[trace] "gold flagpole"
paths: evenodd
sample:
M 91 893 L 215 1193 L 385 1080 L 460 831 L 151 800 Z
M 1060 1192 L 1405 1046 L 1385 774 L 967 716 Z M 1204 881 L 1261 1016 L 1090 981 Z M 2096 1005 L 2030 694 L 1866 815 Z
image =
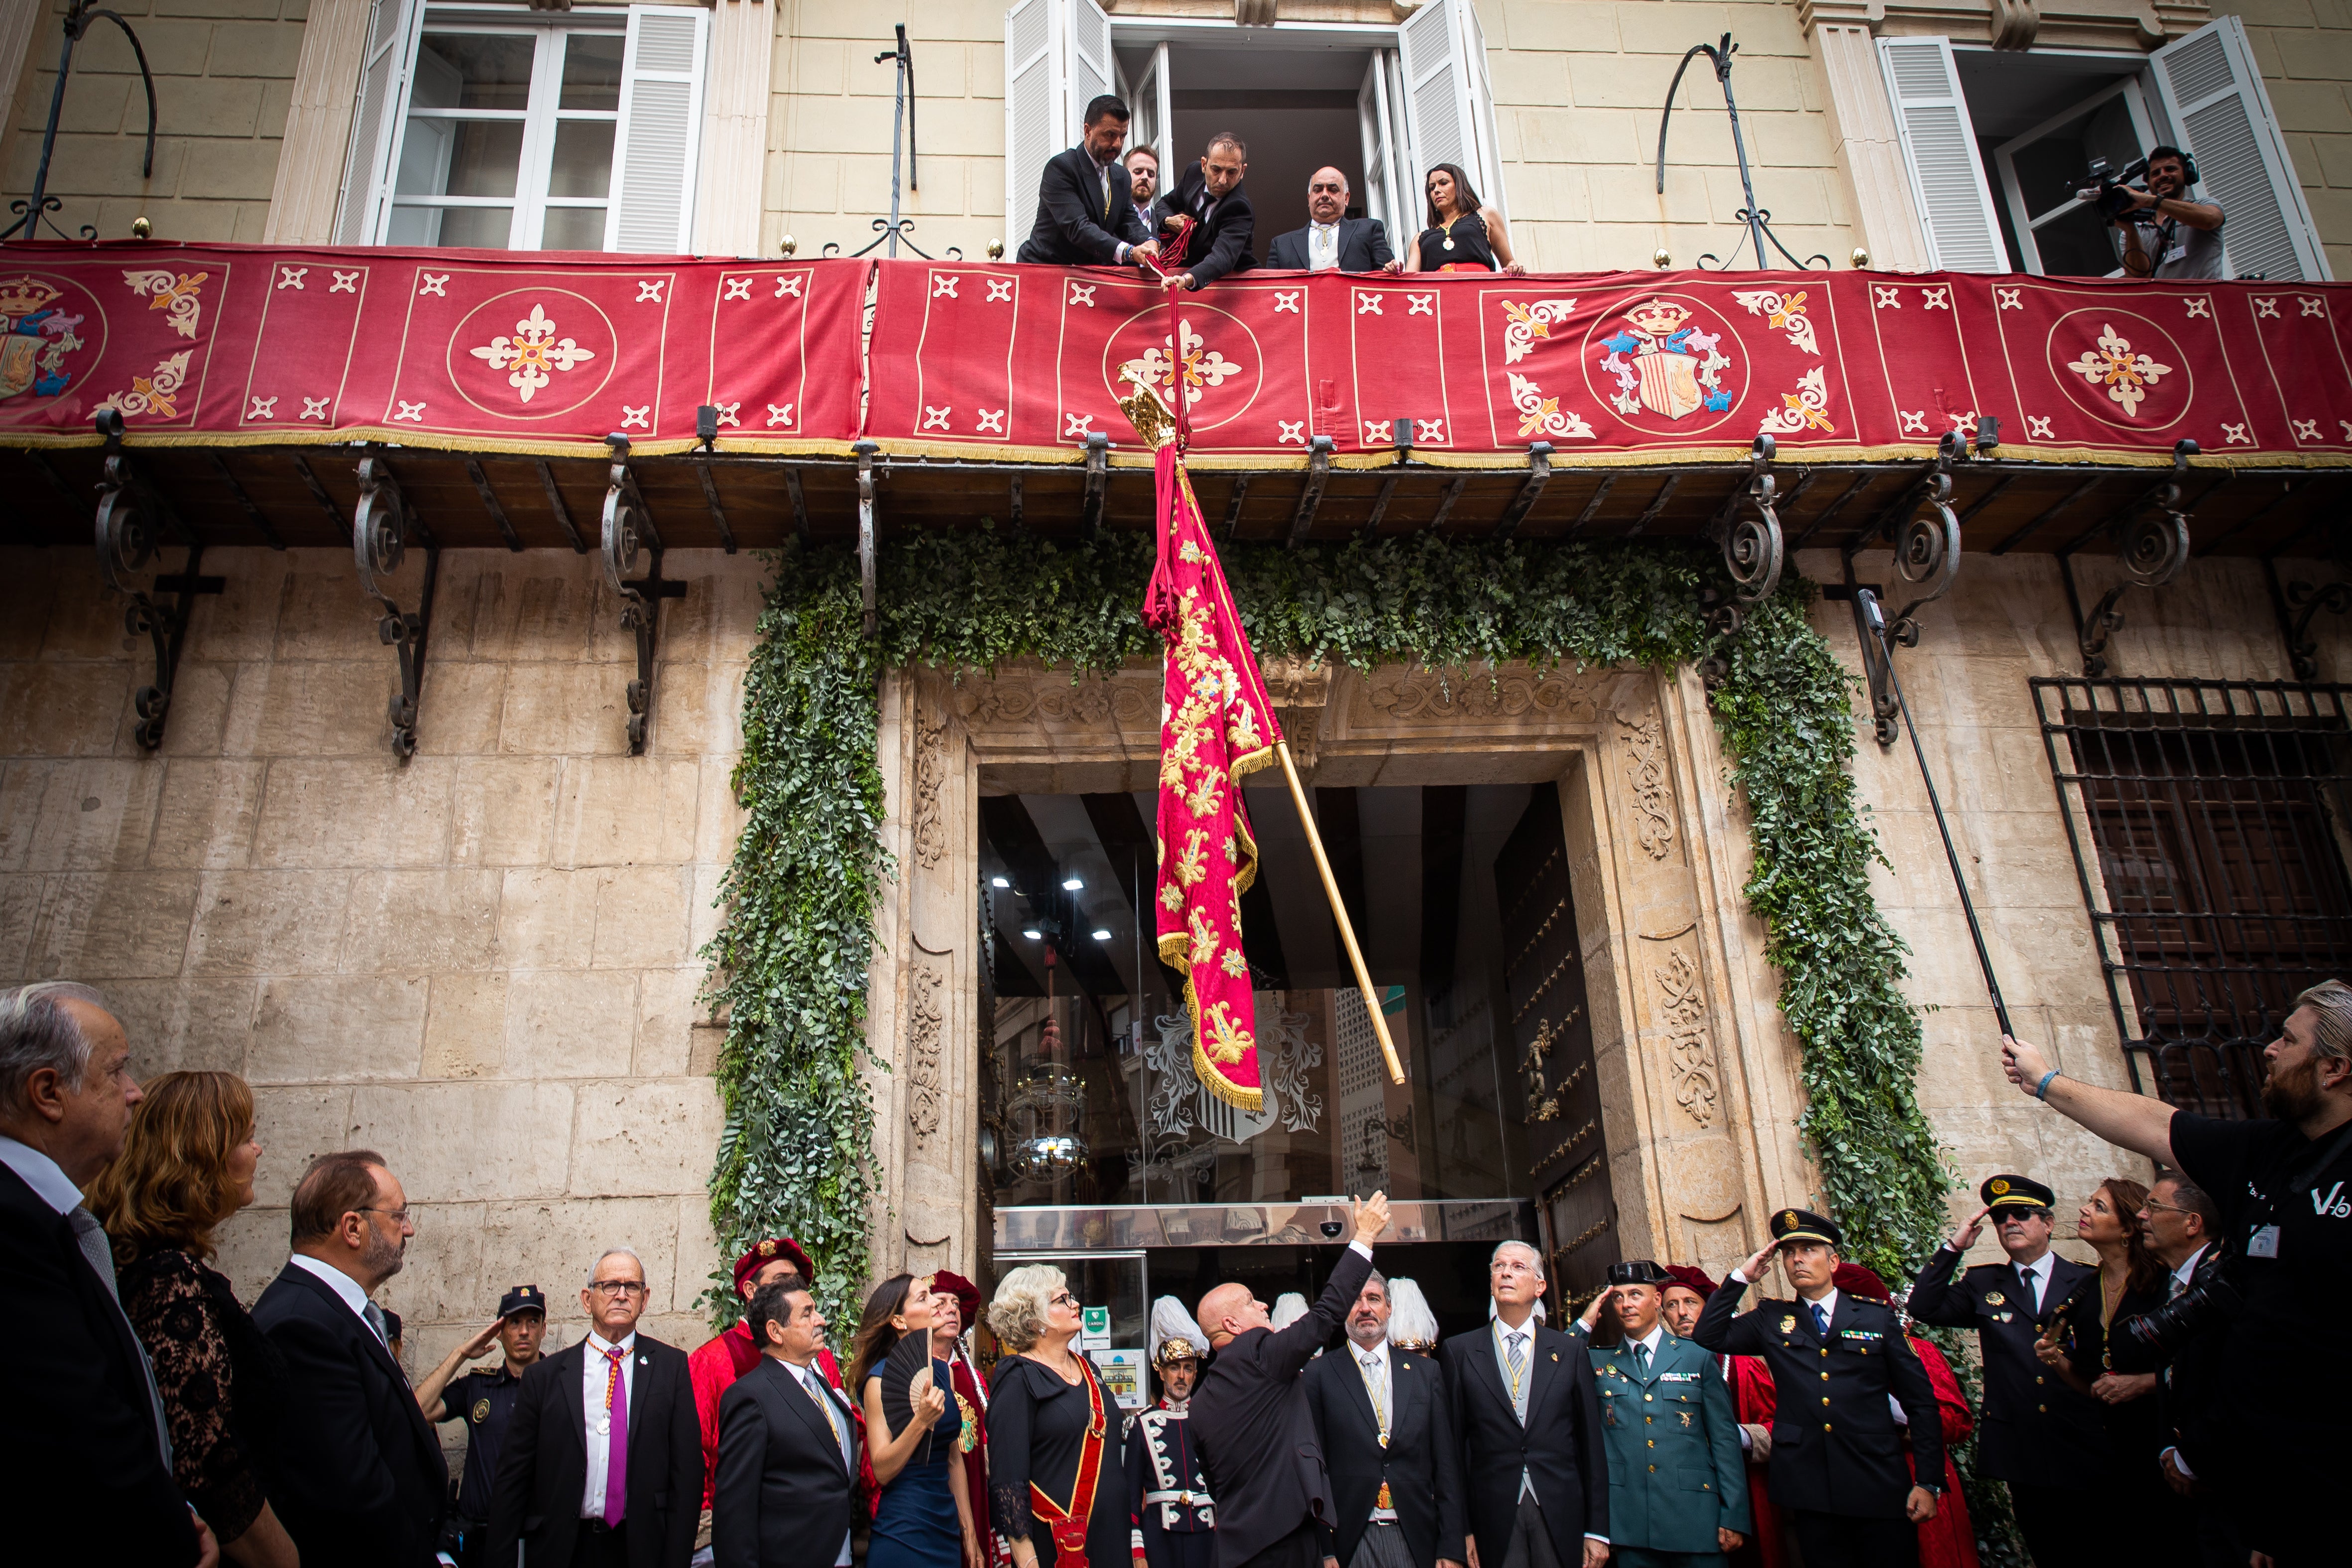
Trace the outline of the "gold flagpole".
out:
M 1319 833 L 1286 741 L 1277 742 L 1276 750 L 1357 980 L 1393 1082 L 1402 1085 L 1406 1081 L 1380 1004 L 1373 988 L 1350 921 L 1339 890 Z

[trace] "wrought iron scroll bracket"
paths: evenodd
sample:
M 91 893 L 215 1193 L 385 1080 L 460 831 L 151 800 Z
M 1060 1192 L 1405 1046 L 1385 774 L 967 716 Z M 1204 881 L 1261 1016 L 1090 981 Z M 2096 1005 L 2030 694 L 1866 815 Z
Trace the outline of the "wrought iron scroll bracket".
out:
M 660 600 L 685 596 L 686 584 L 662 578 L 663 548 L 626 461 L 628 444 L 625 437 L 607 437 L 614 449 L 603 515 L 600 559 L 607 583 L 622 603 L 622 626 L 635 636 L 638 673 L 626 688 L 627 728 L 631 755 L 643 754 L 646 747 L 653 692 Z M 642 551 L 650 560 L 646 577 L 630 578 Z
M 1106 432 L 1088 432 L 1085 450 L 1085 487 L 1082 506 L 1082 522 L 1089 538 L 1099 531 L 1108 481 L 1110 438 Z
M 2287 647 L 2297 679 L 2311 682 L 2318 678 L 2317 642 L 2308 630 L 2320 610 L 2340 616 L 2352 612 L 2352 583 L 2339 581 L 2318 586 L 2300 580 L 2286 584 L 2284 592 L 2285 604 L 2295 612 L 2287 626 Z
M 1752 443 L 1748 483 L 1735 490 L 1710 523 L 1709 539 L 1722 551 L 1725 565 L 1736 586 L 1737 603 L 1743 607 L 1769 597 L 1779 585 L 1786 552 L 1778 516 L 1778 480 L 1771 468 L 1776 456 L 1776 440 L 1770 434 L 1759 434 Z
M 1892 662 L 1894 647 L 1916 647 L 1920 635 L 1916 612 L 1948 593 L 1956 579 L 1962 552 L 1959 520 L 1949 504 L 1953 491 L 1952 466 L 1968 459 L 1966 437 L 1955 430 L 1940 438 L 1937 453 L 1906 501 L 1898 504 L 1897 521 L 1871 527 L 1848 544 L 1843 552 L 1847 597 L 1851 600 L 1871 696 L 1874 735 L 1881 747 L 1891 747 L 1900 735 L 1900 700 L 1895 689 Z M 1871 622 L 1870 611 L 1884 615 L 1884 609 L 1866 603 L 1857 592 L 1853 558 L 1883 535 L 1891 535 L 1895 572 L 1913 593 L 1907 604 L 1888 621 L 1884 637 Z
M 160 748 L 195 595 L 224 593 L 225 578 L 197 574 L 204 545 L 192 538 L 182 574 L 158 576 L 144 585 L 138 579 L 154 557 L 157 542 L 152 509 L 142 497 L 144 485 L 121 446 L 124 422 L 119 410 L 108 409 L 100 412 L 95 426 L 105 440 L 102 483 L 95 521 L 95 546 L 103 582 L 128 600 L 123 621 L 129 635 L 150 638 L 155 664 L 155 681 L 136 691 L 134 739 L 144 751 Z M 175 595 L 169 608 L 157 604 L 153 595 Z
M 858 552 L 860 566 L 864 635 L 870 639 L 877 633 L 877 511 L 875 495 L 874 460 L 879 450 L 877 442 L 860 440 L 851 447 L 857 458 L 858 526 Z M 1090 474 L 1089 488 L 1092 491 L 1093 480 Z
M 416 518 L 383 457 L 369 456 L 356 465 L 360 496 L 354 513 L 352 532 L 355 561 L 362 588 L 383 611 L 377 626 L 381 642 L 396 649 L 402 687 L 388 700 L 393 752 L 404 763 L 416 752 L 422 676 L 440 550 Z M 399 569 L 412 538 L 425 549 L 425 563 L 416 611 L 404 612 L 383 581 Z
M 2106 675 L 2109 637 L 2126 623 L 2118 605 L 2125 594 L 2136 586 L 2158 588 L 2172 581 L 2190 558 L 2190 540 L 2188 518 L 2179 506 L 2189 459 L 2200 451 L 2195 440 L 2184 438 L 2176 444 L 2172 473 L 2149 499 L 2150 506 L 2122 521 L 2117 555 L 2125 578 L 2108 590 L 2078 627 L 2078 642 L 2086 677 L 2098 678 Z

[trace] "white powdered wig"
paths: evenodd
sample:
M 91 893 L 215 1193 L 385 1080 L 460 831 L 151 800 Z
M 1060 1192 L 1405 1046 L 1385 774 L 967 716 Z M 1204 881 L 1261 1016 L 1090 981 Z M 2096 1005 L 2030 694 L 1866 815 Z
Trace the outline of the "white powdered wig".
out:
M 1205 1357 L 1209 1349 L 1207 1336 L 1176 1297 L 1164 1295 L 1153 1303 L 1149 1327 L 1148 1354 L 1153 1365 L 1158 1363 L 1161 1346 L 1170 1340 L 1181 1341 L 1190 1345 L 1196 1359 Z
M 1303 1295 L 1297 1292 L 1285 1292 L 1279 1296 L 1271 1311 L 1271 1326 L 1277 1331 L 1284 1329 L 1306 1317 L 1308 1311 L 1307 1304 Z
M 1386 1331 L 1389 1343 L 1424 1349 L 1434 1347 L 1441 1336 L 1434 1314 L 1418 1283 L 1410 1279 L 1392 1279 L 1387 1283 L 1392 1310 Z

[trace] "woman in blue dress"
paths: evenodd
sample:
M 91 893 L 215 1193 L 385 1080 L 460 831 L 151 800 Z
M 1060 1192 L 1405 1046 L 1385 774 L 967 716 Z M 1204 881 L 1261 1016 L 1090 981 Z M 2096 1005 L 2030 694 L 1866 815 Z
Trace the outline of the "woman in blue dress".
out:
M 908 1391 L 912 1416 L 895 1426 L 885 1405 L 882 1373 L 894 1347 L 908 1334 L 929 1342 L 935 1315 L 929 1279 L 901 1274 L 884 1282 L 869 1296 L 856 1337 L 849 1383 L 860 1391 L 878 1497 L 875 1502 L 867 1568 L 983 1568 L 966 1476 L 957 1445 L 962 1421 L 953 1397 L 949 1365 L 932 1357 L 928 1363 L 929 1377 L 918 1373 Z

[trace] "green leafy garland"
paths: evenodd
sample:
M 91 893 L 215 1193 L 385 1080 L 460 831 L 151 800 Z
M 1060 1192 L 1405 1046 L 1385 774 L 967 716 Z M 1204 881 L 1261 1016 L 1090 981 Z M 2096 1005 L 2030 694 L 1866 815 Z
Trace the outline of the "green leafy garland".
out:
M 1297 655 L 1367 668 L 1383 662 L 1470 669 L 1507 662 L 1660 668 L 1706 660 L 1731 784 L 1747 801 L 1755 866 L 1744 894 L 1765 927 L 1785 1018 L 1799 1040 L 1806 1108 L 1799 1131 L 1856 1259 L 1902 1280 L 1941 1238 L 1949 1178 L 1912 1089 L 1923 1049 L 1918 1014 L 1900 991 L 1907 949 L 1876 908 L 1868 878 L 1882 856 L 1848 770 L 1855 747 L 1850 679 L 1806 618 L 1813 586 L 1793 576 L 1729 638 L 1712 633 L 1697 602 L 1703 588 L 1727 586 L 1712 555 L 1679 546 L 1453 539 L 1427 532 L 1339 545 L 1228 547 L 1225 563 L 1242 616 L 1260 658 Z M 722 1253 L 774 1234 L 794 1235 L 813 1254 L 827 1315 L 843 1321 L 867 1274 L 873 1110 L 858 1076 L 885 808 L 876 755 L 879 672 L 910 663 L 976 670 L 1026 656 L 1080 673 L 1108 671 L 1158 645 L 1137 614 L 1153 563 L 1150 537 L 1125 533 L 1066 544 L 984 523 L 975 531 L 916 534 L 886 543 L 877 561 L 878 635 L 864 638 L 855 558 L 835 551 L 781 555 L 747 679 L 737 795 L 749 818 L 720 893 L 727 921 L 710 947 L 710 996 L 728 1018 L 719 1076 L 728 1116 L 710 1192 Z M 722 1320 L 737 1310 L 724 1276 L 717 1276 L 708 1301 Z

